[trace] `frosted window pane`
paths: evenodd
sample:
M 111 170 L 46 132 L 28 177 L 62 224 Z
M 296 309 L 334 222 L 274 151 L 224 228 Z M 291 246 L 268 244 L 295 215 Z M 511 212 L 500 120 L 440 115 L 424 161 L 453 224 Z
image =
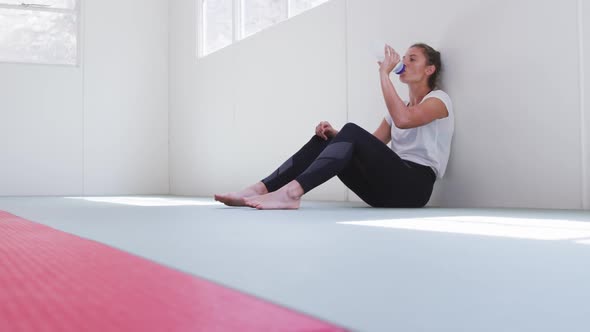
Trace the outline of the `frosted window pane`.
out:
M 48 8 L 75 9 L 76 0 L 0 0 L 0 4 L 20 5 L 22 3 L 32 4 L 47 5 L 51 5 Z M 43 6 L 39 8 L 44 8 Z
M 290 16 L 294 16 L 299 14 L 307 10 L 319 5 L 328 1 L 329 0 L 291 0 Z
M 251 35 L 279 22 L 287 18 L 287 0 L 243 0 L 244 14 L 243 12 L 244 26 L 244 35 L 247 36 Z
M 204 44 L 204 55 L 208 54 L 226 46 L 232 43 L 233 27 L 233 19 L 232 0 L 206 0 L 204 3 Z
M 0 9 L 0 61 L 63 64 L 76 64 L 77 54 L 77 30 L 76 15 L 61 13 L 11 9 Z

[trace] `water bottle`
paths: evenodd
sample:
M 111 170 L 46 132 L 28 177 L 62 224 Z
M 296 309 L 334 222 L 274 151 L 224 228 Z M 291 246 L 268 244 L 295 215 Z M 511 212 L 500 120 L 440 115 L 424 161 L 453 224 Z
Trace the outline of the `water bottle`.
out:
M 401 59 L 400 60 L 397 65 L 393 68 L 393 72 L 398 75 L 401 75 L 405 70 L 405 65 Z

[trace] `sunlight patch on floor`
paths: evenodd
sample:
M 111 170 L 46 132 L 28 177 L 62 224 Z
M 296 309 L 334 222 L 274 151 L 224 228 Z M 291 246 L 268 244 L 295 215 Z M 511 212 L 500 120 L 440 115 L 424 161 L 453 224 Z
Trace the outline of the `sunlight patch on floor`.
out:
M 453 217 L 439 217 L 392 219 L 342 222 L 340 224 L 402 229 L 451 233 L 490 236 L 516 238 L 542 240 L 571 240 L 580 239 L 579 243 L 590 244 L 590 222 L 555 219 L 547 219 L 504 217 L 476 216 L 457 216 Z
M 208 199 L 177 198 L 154 197 L 130 196 L 111 197 L 67 197 L 65 198 L 83 200 L 93 202 L 108 203 L 137 206 L 202 206 L 221 205 L 221 203 Z

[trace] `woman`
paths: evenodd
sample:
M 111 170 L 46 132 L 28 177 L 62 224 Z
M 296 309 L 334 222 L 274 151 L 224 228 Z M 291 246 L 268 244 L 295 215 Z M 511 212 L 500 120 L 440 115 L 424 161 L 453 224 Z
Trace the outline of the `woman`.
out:
M 268 177 L 238 192 L 215 195 L 216 200 L 230 206 L 248 206 L 260 209 L 299 209 L 301 196 L 334 176 L 338 176 L 342 182 L 368 204 L 374 207 L 424 207 L 430 198 L 435 180 L 443 176 L 447 165 L 454 126 L 454 120 L 451 100 L 443 90 L 435 90 L 438 76 L 441 69 L 440 53 L 425 44 L 413 44 L 402 59 L 406 67 L 399 80 L 409 86 L 409 101 L 405 102 L 401 99 L 388 76 L 400 59 L 399 53 L 386 44 L 383 62 L 378 62 L 381 86 L 388 113 L 375 132 L 371 134 L 353 123 L 348 123 L 338 132 L 327 122 L 320 122 L 311 140 Z M 391 148 L 386 145 L 391 141 Z

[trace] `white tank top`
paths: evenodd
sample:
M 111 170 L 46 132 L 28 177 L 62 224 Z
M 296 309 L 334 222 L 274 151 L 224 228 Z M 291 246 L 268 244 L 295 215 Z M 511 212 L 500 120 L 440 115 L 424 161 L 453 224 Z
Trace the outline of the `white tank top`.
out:
M 454 117 L 452 103 L 450 97 L 443 90 L 434 90 L 424 97 L 421 103 L 430 98 L 436 98 L 442 101 L 445 105 L 448 112 L 448 116 L 444 118 L 435 120 L 425 125 L 416 128 L 404 129 L 396 128 L 389 113 L 385 118 L 388 123 L 391 127 L 391 149 L 399 155 L 402 159 L 407 160 L 423 165 L 431 167 L 439 179 L 444 176 L 450 155 L 451 146 L 451 142 L 454 130 Z

